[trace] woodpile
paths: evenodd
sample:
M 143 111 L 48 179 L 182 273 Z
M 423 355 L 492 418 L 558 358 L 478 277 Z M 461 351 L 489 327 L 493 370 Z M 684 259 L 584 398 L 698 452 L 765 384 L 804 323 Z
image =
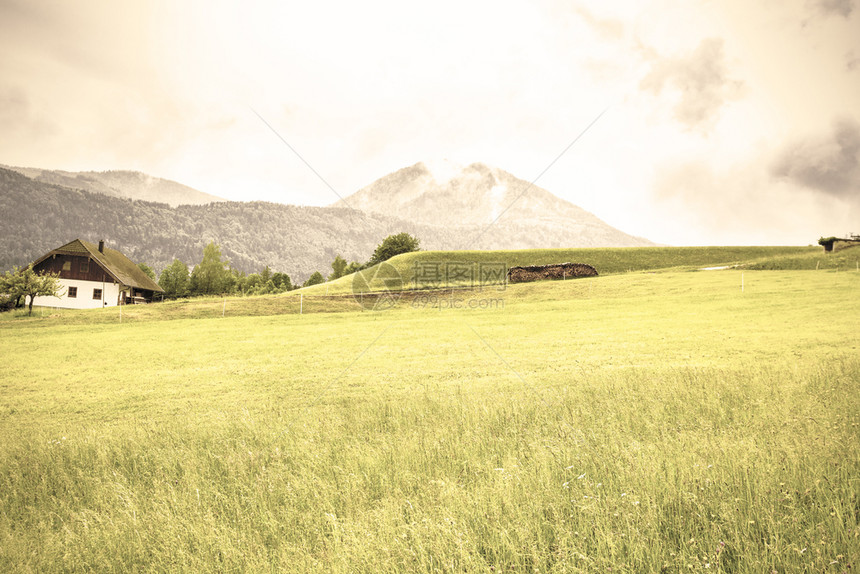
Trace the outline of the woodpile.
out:
M 515 283 L 548 280 L 561 280 L 582 277 L 586 277 L 597 276 L 598 274 L 594 267 L 586 264 L 574 263 L 562 263 L 557 264 L 538 266 L 533 266 L 513 267 L 509 268 L 507 275 L 509 283 Z

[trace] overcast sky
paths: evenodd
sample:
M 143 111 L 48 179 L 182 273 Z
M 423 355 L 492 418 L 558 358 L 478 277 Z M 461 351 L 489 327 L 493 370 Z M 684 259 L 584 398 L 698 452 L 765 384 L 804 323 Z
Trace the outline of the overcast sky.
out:
M 343 197 L 392 171 L 425 160 L 447 159 L 466 164 L 477 161 L 501 168 L 531 182 L 602 112 L 606 112 L 537 183 L 625 231 L 667 244 L 809 244 L 824 236 L 860 230 L 860 0 L 690 0 L 477 2 L 437 0 L 416 5 L 404 1 L 226 2 L 124 2 L 0 0 L 0 164 L 72 170 L 132 169 L 171 179 L 231 200 L 265 200 L 292 204 L 329 205 L 339 198 L 257 117 L 258 113 Z

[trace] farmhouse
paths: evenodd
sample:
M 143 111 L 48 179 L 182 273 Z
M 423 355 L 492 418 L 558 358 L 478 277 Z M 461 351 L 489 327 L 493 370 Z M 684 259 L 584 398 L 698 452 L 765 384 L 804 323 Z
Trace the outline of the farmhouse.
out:
M 105 247 L 103 239 L 98 245 L 77 239 L 51 251 L 34 262 L 33 267 L 36 272 L 46 272 L 59 273 L 61 286 L 60 297 L 45 296 L 35 297 L 34 305 L 77 309 L 96 308 L 152 301 L 154 293 L 163 293 L 163 289 L 146 275 L 138 266 L 119 251 Z

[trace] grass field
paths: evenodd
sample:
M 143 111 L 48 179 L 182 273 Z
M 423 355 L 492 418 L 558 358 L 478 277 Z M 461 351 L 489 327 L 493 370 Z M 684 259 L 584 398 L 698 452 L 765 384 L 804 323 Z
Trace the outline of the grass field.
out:
M 320 299 L 301 316 L 286 308 L 293 296 L 240 300 L 210 301 L 147 306 L 122 324 L 104 310 L 0 321 L 3 358 L 0 385 L 0 572 L 94 571 L 547 572 L 852 572 L 860 565 L 860 366 L 857 336 L 860 272 L 747 271 L 729 270 L 708 272 L 622 273 L 581 280 L 407 297 L 393 310 L 367 313 L 348 298 Z

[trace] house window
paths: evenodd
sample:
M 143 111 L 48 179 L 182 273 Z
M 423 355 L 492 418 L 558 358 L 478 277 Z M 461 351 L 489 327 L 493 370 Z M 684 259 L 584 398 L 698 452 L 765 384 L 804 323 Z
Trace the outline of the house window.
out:
M 89 259 L 86 259 L 80 262 L 80 272 L 83 273 L 87 273 L 89 269 Z
M 62 270 L 65 271 L 70 271 L 71 269 L 71 261 L 67 260 L 64 262 L 63 263 Z
M 94 289 L 93 292 L 93 299 L 96 300 L 101 300 L 102 298 L 102 289 Z
M 69 287 L 68 290 L 68 298 L 76 298 L 77 294 L 77 287 Z

